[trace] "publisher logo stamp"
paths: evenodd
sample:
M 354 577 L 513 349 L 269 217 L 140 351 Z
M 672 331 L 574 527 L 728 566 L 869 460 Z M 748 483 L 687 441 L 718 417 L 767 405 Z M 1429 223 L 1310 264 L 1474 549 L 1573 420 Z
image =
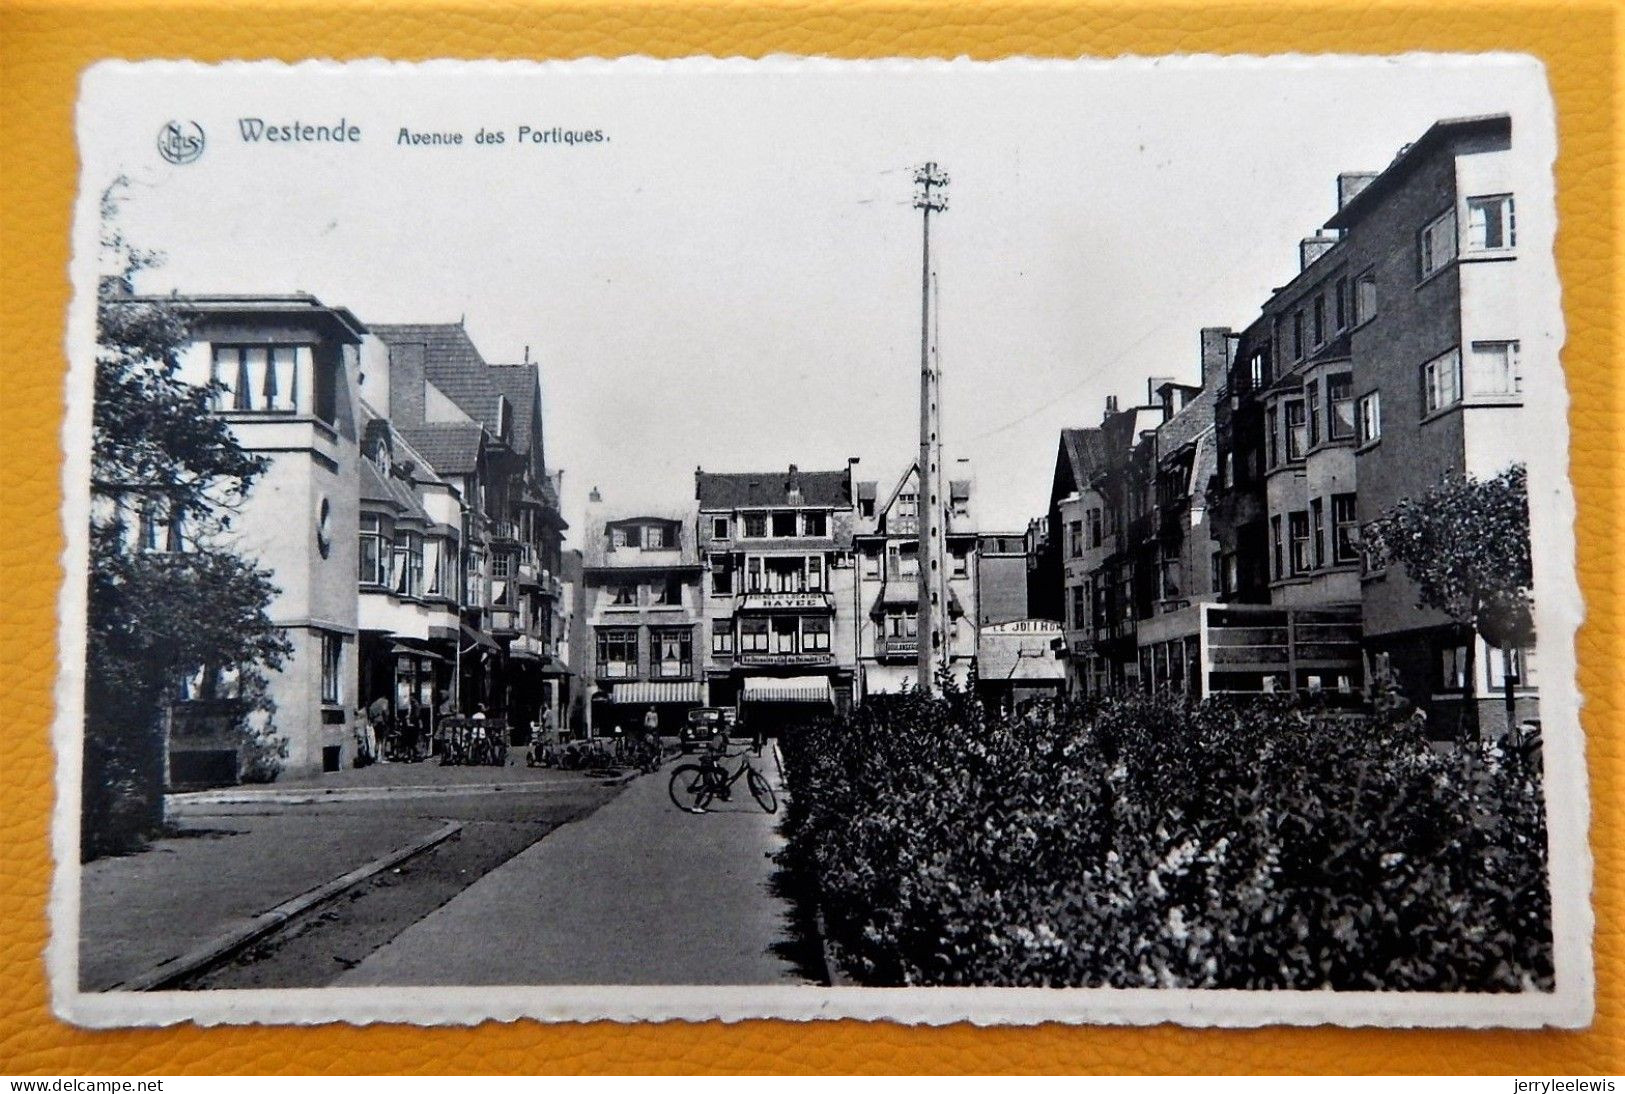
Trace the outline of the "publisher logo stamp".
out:
M 205 144 L 204 130 L 197 123 L 189 121 L 169 121 L 160 129 L 157 139 L 157 148 L 161 156 L 170 163 L 182 165 L 194 162 L 202 155 Z

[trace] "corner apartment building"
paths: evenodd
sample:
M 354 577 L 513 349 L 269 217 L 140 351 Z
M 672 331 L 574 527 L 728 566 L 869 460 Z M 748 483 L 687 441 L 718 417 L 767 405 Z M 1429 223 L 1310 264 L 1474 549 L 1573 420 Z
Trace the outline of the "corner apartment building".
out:
M 350 714 L 356 704 L 358 601 L 356 593 L 358 505 L 361 417 L 357 388 L 358 347 L 368 330 L 346 308 L 328 306 L 308 294 L 281 295 L 195 295 L 178 301 L 193 316 L 192 341 L 180 355 L 179 377 L 198 386 L 216 383 L 213 405 L 243 448 L 268 462 L 231 525 L 232 549 L 270 570 L 278 590 L 269 614 L 293 647 L 281 670 L 267 675 L 276 731 L 289 741 L 284 768 L 290 775 L 339 770 L 354 750 Z M 240 768 L 236 742 L 207 737 L 194 739 L 181 732 L 171 742 L 171 781 L 234 781 Z
M 922 498 L 918 462 L 914 462 L 881 494 L 878 480 L 857 483 L 859 502 L 852 535 L 857 577 L 854 583 L 858 696 L 901 692 L 918 682 L 919 540 Z M 966 685 L 977 651 L 980 581 L 978 537 L 973 509 L 974 481 L 968 461 L 960 460 L 952 466 L 944 515 L 947 625 L 943 662 L 959 685 Z M 1019 575 L 1025 588 L 1025 569 Z
M 586 679 L 593 685 L 587 715 L 590 735 L 603 736 L 641 726 L 648 709 L 656 710 L 663 733 L 674 734 L 689 710 L 704 704 L 705 653 L 707 648 L 704 573 L 691 511 L 619 513 L 607 511 L 597 490 L 590 494 L 581 567 L 585 598 L 587 641 Z
M 846 709 L 857 694 L 857 672 L 853 528 L 857 507 L 852 460 L 844 470 L 806 472 L 791 464 L 786 471 L 717 473 L 696 469 L 697 540 L 706 565 L 706 617 L 710 642 L 705 668 L 706 702 L 715 706 L 738 706 L 747 725 L 759 720 L 773 734 L 833 708 Z
M 1255 680 L 1346 695 L 1377 673 L 1395 675 L 1403 691 L 1445 726 L 1456 723 L 1466 642 L 1478 645 L 1476 689 L 1486 732 L 1505 728 L 1500 700 L 1505 660 L 1438 614 L 1417 609 L 1414 588 L 1402 572 L 1373 570 L 1360 547 L 1360 529 L 1405 497 L 1419 496 L 1451 471 L 1487 478 L 1519 458 L 1527 441 L 1519 427 L 1524 374 L 1558 375 L 1556 360 L 1527 361 L 1521 352 L 1519 302 L 1526 297 L 1525 270 L 1517 260 L 1515 200 L 1528 168 L 1513 154 L 1510 117 L 1496 115 L 1438 122 L 1379 173 L 1347 173 L 1338 178 L 1338 208 L 1322 232 L 1300 243 L 1299 274 L 1274 293 L 1240 339 L 1216 425 L 1220 451 L 1215 528 L 1220 544 L 1221 594 L 1228 608 L 1269 603 L 1275 615 L 1260 619 L 1276 669 L 1255 662 L 1237 669 L 1235 690 L 1250 691 Z M 1511 653 L 1522 715 L 1532 712 L 1535 699 L 1533 649 Z

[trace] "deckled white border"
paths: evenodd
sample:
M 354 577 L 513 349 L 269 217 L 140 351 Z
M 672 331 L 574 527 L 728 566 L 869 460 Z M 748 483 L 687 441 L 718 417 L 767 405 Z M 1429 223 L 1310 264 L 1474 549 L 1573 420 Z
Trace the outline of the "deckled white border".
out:
M 1575 572 L 1574 499 L 1568 476 L 1567 388 L 1532 384 L 1524 405 L 1544 442 L 1529 454 L 1541 668 L 1556 977 L 1555 993 L 1498 994 L 1278 992 L 1101 989 L 728 987 L 348 988 L 146 993 L 82 993 L 77 990 L 78 856 L 91 428 L 100 180 L 82 181 L 75 217 L 63 448 L 64 583 L 59 602 L 61 662 L 53 737 L 58 759 L 53 841 L 57 864 L 51 899 L 52 936 L 47 955 L 55 1011 L 61 1018 L 90 1027 L 241 1023 L 407 1022 L 428 1025 L 472 1024 L 488 1020 L 629 1021 L 859 1018 L 927 1024 L 1154 1023 L 1236 1027 L 1318 1024 L 1449 1027 L 1582 1027 L 1590 1023 L 1594 1007 L 1589 810 L 1573 638 L 1584 612 Z M 1161 58 L 853 61 L 795 57 L 659 60 L 647 57 L 537 62 L 234 62 L 213 67 L 189 62 L 101 62 L 84 73 L 78 106 L 81 164 L 91 160 L 85 142 L 86 105 L 106 77 L 138 72 L 154 77 L 216 69 L 290 80 L 314 72 L 409 72 L 453 78 L 467 73 L 714 73 L 890 70 L 973 71 L 1001 68 L 1177 68 L 1219 71 L 1256 66 L 1321 69 L 1383 65 L 1508 65 L 1545 71 L 1534 57 L 1503 53 L 1478 55 L 1216 57 L 1210 55 Z M 1544 265 L 1538 298 L 1523 300 L 1553 355 L 1562 345 L 1564 325 L 1554 256 L 1556 123 L 1548 92 L 1546 110 L 1518 114 L 1515 139 L 1548 165 L 1545 194 L 1520 194 L 1520 261 Z

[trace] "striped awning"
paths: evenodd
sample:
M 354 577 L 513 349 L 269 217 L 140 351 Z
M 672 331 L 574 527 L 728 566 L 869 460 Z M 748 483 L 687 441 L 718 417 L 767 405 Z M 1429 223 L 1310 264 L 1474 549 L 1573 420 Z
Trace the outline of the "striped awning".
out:
M 742 698 L 748 701 L 783 702 L 807 702 L 833 704 L 833 693 L 828 676 L 799 676 L 782 678 L 762 677 L 748 677 L 743 680 Z
M 615 684 L 611 696 L 611 702 L 620 704 L 686 703 L 697 704 L 701 702 L 701 685 L 695 681 L 635 681 Z

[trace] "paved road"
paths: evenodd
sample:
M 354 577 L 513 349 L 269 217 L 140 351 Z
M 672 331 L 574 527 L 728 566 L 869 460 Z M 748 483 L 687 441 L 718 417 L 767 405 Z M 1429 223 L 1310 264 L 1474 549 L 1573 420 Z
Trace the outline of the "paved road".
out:
M 670 763 L 657 774 L 636 779 L 621 795 L 590 816 L 555 831 L 395 938 L 339 980 L 338 986 L 392 985 L 577 984 L 758 984 L 806 982 L 786 955 L 791 910 L 772 890 L 773 855 L 780 846 L 776 818 L 763 813 L 739 782 L 733 799 L 700 816 L 677 811 L 667 796 Z M 756 761 L 778 789 L 780 776 L 770 752 Z

